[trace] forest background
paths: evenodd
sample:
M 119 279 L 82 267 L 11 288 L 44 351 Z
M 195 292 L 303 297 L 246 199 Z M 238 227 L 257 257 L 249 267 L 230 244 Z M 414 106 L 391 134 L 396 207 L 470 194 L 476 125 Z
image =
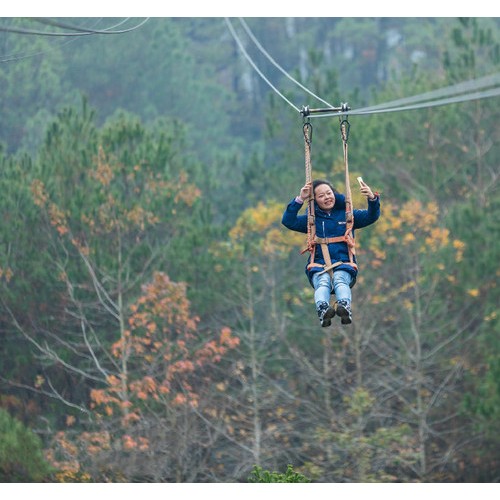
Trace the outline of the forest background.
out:
M 350 117 L 349 164 L 356 208 L 365 208 L 354 181 L 359 174 L 382 198 L 381 220 L 356 235 L 360 275 L 354 290 L 353 325 L 321 329 L 314 308 L 312 291 L 305 278 L 304 236 L 292 234 L 280 225 L 282 211 L 304 183 L 303 118 L 270 88 L 242 55 L 223 18 L 165 18 L 137 19 L 59 18 L 57 22 L 96 31 L 110 29 L 117 33 L 64 36 L 33 35 L 25 31 L 74 33 L 38 19 L 2 18 L 0 24 L 0 188 L 0 479 L 4 482 L 246 482 L 254 466 L 283 472 L 288 464 L 314 482 L 497 482 L 500 478 L 499 217 L 499 99 L 495 98 L 417 110 Z M 317 95 L 336 105 L 346 101 L 353 109 L 406 97 L 499 72 L 500 55 L 498 18 L 275 18 L 246 19 L 256 38 L 280 65 Z M 313 120 L 312 164 L 314 177 L 326 177 L 344 192 L 342 147 L 337 117 Z M 272 83 L 297 105 L 319 106 L 263 57 L 236 19 L 231 19 L 246 49 Z

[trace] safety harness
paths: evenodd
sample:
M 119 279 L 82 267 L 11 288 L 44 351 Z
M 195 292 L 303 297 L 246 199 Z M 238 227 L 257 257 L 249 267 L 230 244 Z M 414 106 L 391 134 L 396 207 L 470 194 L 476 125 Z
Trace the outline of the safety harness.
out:
M 311 155 L 312 133 L 312 126 L 308 119 L 304 123 L 303 128 L 305 143 L 305 169 L 306 183 L 311 185 L 311 190 L 308 202 L 307 235 L 307 246 L 301 253 L 310 252 L 310 262 L 307 267 L 309 269 L 316 267 L 323 267 L 323 270 L 318 273 L 328 272 L 333 279 L 333 269 L 343 264 L 348 264 L 352 267 L 357 270 L 357 266 L 354 261 L 355 253 L 355 242 L 353 234 L 354 219 L 348 165 L 348 138 L 350 125 L 347 119 L 343 119 L 340 124 L 341 134 L 343 144 L 345 179 L 346 229 L 344 235 L 339 237 L 325 238 L 319 238 L 316 234 L 314 193 L 312 191 L 312 172 Z M 346 243 L 348 248 L 349 262 L 339 261 L 332 263 L 328 247 L 329 243 Z M 320 245 L 325 265 L 314 262 L 316 246 Z

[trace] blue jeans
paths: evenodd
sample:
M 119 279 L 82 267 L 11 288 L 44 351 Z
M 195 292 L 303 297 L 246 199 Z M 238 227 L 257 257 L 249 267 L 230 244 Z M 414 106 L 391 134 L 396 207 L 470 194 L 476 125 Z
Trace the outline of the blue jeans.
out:
M 353 278 L 351 274 L 346 271 L 340 270 L 333 272 L 333 293 L 335 293 L 337 301 L 346 300 L 350 305 L 352 296 L 351 289 L 351 285 Z M 328 272 L 323 273 L 316 273 L 312 276 L 312 280 L 315 291 L 314 296 L 315 303 L 323 302 L 330 303 L 330 296 L 332 292 L 332 281 Z

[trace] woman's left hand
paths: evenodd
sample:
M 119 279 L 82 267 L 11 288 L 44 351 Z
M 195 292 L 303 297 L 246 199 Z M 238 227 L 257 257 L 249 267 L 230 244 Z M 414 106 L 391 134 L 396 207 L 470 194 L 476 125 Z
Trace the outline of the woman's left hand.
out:
M 360 190 L 363 195 L 369 200 L 374 200 L 376 197 L 369 186 L 363 181 L 360 181 Z

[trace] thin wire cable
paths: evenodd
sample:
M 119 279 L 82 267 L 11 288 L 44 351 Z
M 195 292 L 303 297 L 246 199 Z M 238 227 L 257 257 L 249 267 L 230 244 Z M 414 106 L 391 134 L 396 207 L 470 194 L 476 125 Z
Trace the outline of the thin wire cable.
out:
M 115 27 L 120 25 L 131 19 L 127 18 L 119 23 L 104 30 L 98 30 L 87 28 L 81 28 L 75 25 L 70 24 L 66 23 L 62 23 L 48 18 L 31 18 L 35 21 L 44 24 L 56 27 L 59 27 L 85 33 L 102 34 L 121 34 L 129 32 L 137 29 L 147 22 L 150 18 L 148 17 L 135 26 L 126 29 L 120 30 L 114 30 Z
M 239 18 L 239 20 L 248 35 L 253 42 L 259 49 L 262 53 L 278 70 L 282 72 L 284 76 L 300 87 L 300 88 L 313 97 L 317 99 L 331 108 L 335 107 L 315 94 L 295 79 L 275 61 L 272 57 L 264 48 L 256 38 L 252 32 L 243 18 Z
M 500 83 L 500 74 L 495 74 L 477 79 L 471 80 L 425 93 L 355 110 L 327 112 L 307 115 L 311 117 L 326 117 L 348 115 L 364 115 L 427 108 L 493 97 L 500 95 L 500 87 L 481 92 L 466 93 L 460 96 L 422 102 L 419 101 L 431 98 L 435 99 L 444 95 L 460 93 L 494 85 Z M 243 20 L 239 18 L 248 35 L 263 54 L 288 78 L 311 95 L 325 103 L 331 108 L 331 105 L 314 94 L 294 79 L 282 68 L 278 65 L 257 40 Z M 282 95 L 267 79 L 248 55 L 227 18 L 225 18 L 233 36 L 247 59 L 262 78 L 283 98 L 296 110 L 300 112 L 302 111 Z M 407 105 L 411 103 L 418 103 L 420 104 Z
M 49 36 L 57 37 L 58 36 L 70 37 L 75 36 L 85 36 L 101 34 L 105 34 L 109 35 L 120 34 L 126 33 L 137 29 L 146 23 L 150 18 L 146 18 L 137 25 L 131 28 L 124 30 L 113 31 L 103 30 L 88 30 L 76 32 L 53 32 L 33 30 L 26 29 L 20 28 L 13 28 L 5 26 L 0 26 L 0 31 L 13 33 L 30 35 Z
M 356 111 L 362 112 L 404 105 L 422 101 L 426 99 L 433 99 L 444 96 L 463 93 L 481 89 L 481 88 L 494 86 L 500 84 L 500 73 L 495 74 L 475 79 L 473 79 L 446 87 L 441 88 L 431 91 L 409 97 L 395 100 L 359 109 Z
M 254 69 L 269 86 L 286 102 L 294 109 L 298 112 L 301 110 L 296 106 L 279 91 L 265 76 L 256 65 L 250 57 L 246 51 L 241 41 L 237 35 L 228 17 L 224 18 L 227 25 L 231 34 L 239 47 L 244 56 Z
M 103 30 L 98 30 L 94 27 L 86 28 L 81 28 L 74 25 L 64 24 L 58 21 L 48 18 L 40 18 L 37 17 L 33 18 L 28 18 L 32 21 L 42 24 L 51 26 L 60 27 L 67 29 L 72 29 L 76 31 L 96 32 L 100 31 L 104 31 L 108 32 L 118 27 L 123 25 L 128 22 L 131 18 L 128 17 L 123 19 L 115 24 Z M 99 18 L 99 21 L 103 19 L 104 18 Z M 99 23 L 96 21 L 95 25 Z
M 33 35 L 43 36 L 60 37 L 58 36 L 65 37 L 79 36 L 92 35 L 96 35 L 93 33 L 78 33 L 50 32 L 44 31 L 32 30 L 21 28 L 13 28 L 5 26 L 0 26 L 0 31 L 5 32 L 18 34 Z
M 320 114 L 310 114 L 311 117 L 319 117 L 338 116 L 347 114 L 352 115 L 363 115 L 426 108 L 474 100 L 484 99 L 500 95 L 500 89 L 496 88 L 481 92 L 477 92 L 471 93 L 470 91 L 499 84 L 500 82 L 500 73 L 487 76 L 480 78 L 459 83 L 421 94 L 371 106 L 348 112 L 342 111 L 324 112 Z M 283 74 L 302 89 L 331 108 L 334 107 L 310 91 L 303 85 L 288 74 L 268 53 L 259 42 L 243 19 L 239 18 L 240 22 L 248 35 L 253 42 L 275 67 L 280 70 Z M 271 85 L 249 57 L 245 50 L 245 55 L 249 61 L 265 81 L 269 83 L 273 89 L 277 91 L 275 87 Z M 426 99 L 435 99 L 450 94 L 466 93 L 457 97 L 448 97 L 443 99 L 421 102 Z M 298 110 L 298 108 L 287 100 L 291 104 L 294 109 Z M 232 29 L 233 36 L 237 39 L 236 35 Z M 242 48 L 241 42 L 237 44 Z M 408 105 L 412 103 L 418 103 L 420 104 Z
M 18 61 L 32 57 L 34 57 L 48 53 L 59 48 L 64 47 L 76 41 L 75 37 L 68 40 L 62 41 L 60 44 L 58 40 L 51 46 L 43 50 L 40 50 L 36 52 L 24 52 L 9 54 L 4 55 L 0 56 L 0 63 L 7 62 Z M 97 18 L 95 24 L 97 24 L 102 21 L 103 18 Z M 122 25 L 124 21 L 121 22 L 114 26 Z
M 393 107 L 369 110 L 351 110 L 347 112 L 339 112 L 318 114 L 318 115 L 313 114 L 309 115 L 311 118 L 348 115 L 366 115 L 411 110 L 435 107 L 445 105 L 489 98 L 499 96 L 500 94 L 500 87 L 486 91 L 473 93 L 434 101 L 430 101 L 417 104 L 398 107 Z

